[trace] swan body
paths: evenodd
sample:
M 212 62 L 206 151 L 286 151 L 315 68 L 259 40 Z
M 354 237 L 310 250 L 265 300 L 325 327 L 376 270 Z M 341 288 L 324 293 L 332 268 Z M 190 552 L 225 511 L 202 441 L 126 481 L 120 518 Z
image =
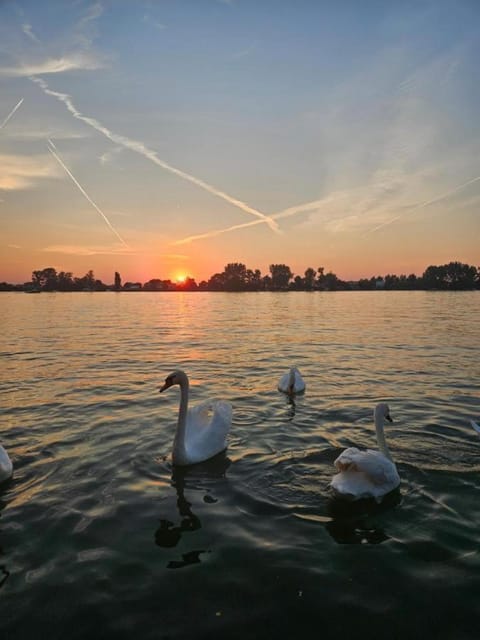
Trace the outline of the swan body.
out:
M 472 420 L 471 419 L 471 424 L 475 431 L 477 431 L 480 435 L 480 425 L 474 421 Z
M 0 483 L 5 481 L 9 479 L 12 475 L 13 471 L 13 466 L 8 454 L 4 447 L 0 445 Z
M 304 392 L 306 387 L 305 383 L 299 371 L 296 367 L 291 367 L 288 373 L 284 374 L 281 378 L 278 385 L 278 390 L 285 393 L 291 394 Z
M 376 406 L 374 413 L 378 450 L 360 450 L 355 447 L 348 448 L 335 460 L 334 464 L 338 472 L 332 479 L 330 485 L 334 497 L 349 500 L 356 500 L 368 498 L 374 498 L 378 503 L 386 495 L 398 487 L 400 483 L 400 478 L 385 441 L 384 432 L 384 425 L 385 419 L 392 421 L 387 403 L 381 403 Z
M 189 381 L 186 373 L 180 370 L 176 370 L 167 377 L 164 384 L 160 389 L 160 393 L 174 385 L 180 385 L 180 400 L 177 427 L 174 439 L 172 454 L 172 460 L 174 464 L 183 466 L 195 464 L 206 460 L 225 450 L 227 446 L 227 435 L 230 429 L 232 421 L 232 407 L 230 403 L 223 401 L 206 401 L 188 410 Z

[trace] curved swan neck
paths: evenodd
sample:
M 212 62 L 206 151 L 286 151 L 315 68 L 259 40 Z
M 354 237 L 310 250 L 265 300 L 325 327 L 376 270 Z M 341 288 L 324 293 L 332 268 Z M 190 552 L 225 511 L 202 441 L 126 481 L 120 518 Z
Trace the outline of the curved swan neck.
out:
M 377 411 L 375 413 L 375 423 L 377 444 L 378 448 L 383 455 L 390 460 L 392 460 L 392 458 L 386 443 L 384 431 L 384 426 L 385 420 L 383 416 Z
M 173 461 L 181 463 L 186 459 L 186 453 L 185 442 L 188 406 L 189 381 L 185 374 L 181 375 L 177 375 L 179 379 L 180 393 L 180 401 L 178 419 L 173 448 Z

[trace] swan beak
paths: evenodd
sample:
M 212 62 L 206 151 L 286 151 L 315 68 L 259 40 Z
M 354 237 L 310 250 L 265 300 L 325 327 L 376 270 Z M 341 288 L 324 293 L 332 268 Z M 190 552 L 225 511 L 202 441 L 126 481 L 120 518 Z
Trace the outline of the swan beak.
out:
M 169 384 L 167 381 L 160 387 L 159 386 L 159 391 L 160 393 L 167 389 L 171 386 L 172 386 L 170 382 Z

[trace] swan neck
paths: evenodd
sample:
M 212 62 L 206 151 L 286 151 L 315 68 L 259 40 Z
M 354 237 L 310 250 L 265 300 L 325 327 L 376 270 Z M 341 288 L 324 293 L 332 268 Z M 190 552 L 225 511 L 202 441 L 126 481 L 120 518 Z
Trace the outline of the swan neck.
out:
M 174 438 L 173 455 L 173 462 L 183 463 L 186 459 L 186 449 L 185 445 L 188 405 L 188 401 L 189 383 L 187 378 L 181 380 L 180 385 L 180 401 L 179 410 L 176 433 Z
M 377 443 L 378 448 L 383 455 L 390 460 L 392 460 L 391 455 L 386 443 L 384 431 L 384 417 L 376 415 L 375 418 L 376 435 Z

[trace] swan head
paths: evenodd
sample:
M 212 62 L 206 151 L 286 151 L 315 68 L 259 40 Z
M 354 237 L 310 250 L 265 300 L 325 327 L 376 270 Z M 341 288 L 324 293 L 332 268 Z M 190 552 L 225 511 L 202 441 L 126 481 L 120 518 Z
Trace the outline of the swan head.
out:
M 393 420 L 390 415 L 390 411 L 389 407 L 387 403 L 382 402 L 382 403 L 377 404 L 374 411 L 374 416 L 375 420 L 379 419 L 383 420 L 385 419 L 389 421 L 389 422 L 393 422 Z
M 170 387 L 174 385 L 180 385 L 188 383 L 188 379 L 185 373 L 180 370 L 176 370 L 167 376 L 163 385 L 159 388 L 159 392 L 162 392 Z

